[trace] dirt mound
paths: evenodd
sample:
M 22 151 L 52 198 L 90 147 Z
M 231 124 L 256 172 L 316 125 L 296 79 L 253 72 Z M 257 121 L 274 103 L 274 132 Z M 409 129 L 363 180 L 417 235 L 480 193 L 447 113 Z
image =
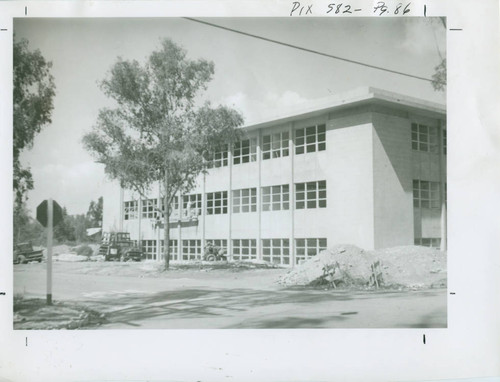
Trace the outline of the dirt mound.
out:
M 371 286 L 417 288 L 441 287 L 446 286 L 446 253 L 438 250 L 424 247 L 410 246 L 397 247 L 373 251 L 366 251 L 353 245 L 338 245 L 330 249 L 326 250 L 291 270 L 277 281 L 284 286 L 340 286 L 347 287 L 352 286 L 367 287 Z
M 369 275 L 370 265 L 373 261 L 372 255 L 362 249 L 352 245 L 338 245 L 330 249 L 324 251 L 298 266 L 283 276 L 278 282 L 286 286 L 299 285 L 308 285 L 314 282 L 318 279 L 324 276 L 324 268 L 329 266 L 338 264 L 341 271 L 348 274 L 354 280 L 365 280 Z
M 381 263 L 383 281 L 385 286 L 402 286 L 411 288 L 442 287 L 446 287 L 447 269 L 446 252 L 431 248 L 415 246 L 403 246 L 374 251 L 374 255 Z

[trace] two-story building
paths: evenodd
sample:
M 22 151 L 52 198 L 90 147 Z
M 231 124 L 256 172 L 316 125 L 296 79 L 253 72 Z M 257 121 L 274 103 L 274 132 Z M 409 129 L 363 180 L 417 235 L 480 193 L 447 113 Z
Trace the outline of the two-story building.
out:
M 364 89 L 319 101 L 303 110 L 267 121 L 245 126 L 243 139 L 231 148 L 216 154 L 207 174 L 200 175 L 196 186 L 189 194 L 176 196 L 171 217 L 171 259 L 201 259 L 205 243 L 209 241 L 226 248 L 231 258 L 236 260 L 259 259 L 292 266 L 314 255 L 320 250 L 336 244 L 352 244 L 369 249 L 415 244 L 438 247 L 446 245 L 446 106 L 372 88 Z M 159 193 L 153 193 L 146 201 L 130 190 L 121 190 L 117 183 L 108 183 L 104 197 L 103 227 L 105 231 L 126 231 L 143 246 L 148 258 L 162 260 L 163 228 L 156 223 L 155 206 L 159 204 Z

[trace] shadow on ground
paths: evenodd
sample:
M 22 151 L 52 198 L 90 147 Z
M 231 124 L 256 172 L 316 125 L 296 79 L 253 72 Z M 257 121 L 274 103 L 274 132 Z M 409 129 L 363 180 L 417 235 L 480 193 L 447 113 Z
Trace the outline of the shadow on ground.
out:
M 354 311 L 336 312 L 335 314 L 324 312 L 323 316 L 313 318 L 284 315 L 275 318 L 265 314 L 260 317 L 245 319 L 245 312 L 255 311 L 272 313 L 274 308 L 279 305 L 283 308 L 282 312 L 286 312 L 288 303 L 290 310 L 302 304 L 306 310 L 308 305 L 315 305 L 325 302 L 371 299 L 375 297 L 384 298 L 402 297 L 402 293 L 392 291 L 374 292 L 351 292 L 345 291 L 289 290 L 285 289 L 276 291 L 245 289 L 222 290 L 214 289 L 189 289 L 148 294 L 133 294 L 103 297 L 81 301 L 93 309 L 106 314 L 107 323 L 120 323 L 135 327 L 141 326 L 136 322 L 163 316 L 168 320 L 185 319 L 197 319 L 236 316 L 242 316 L 240 323 L 233 323 L 229 328 L 304 328 L 325 327 L 325 323 L 339 322 L 347 320 L 358 313 Z M 432 296 L 438 294 L 434 291 L 420 291 L 419 296 Z

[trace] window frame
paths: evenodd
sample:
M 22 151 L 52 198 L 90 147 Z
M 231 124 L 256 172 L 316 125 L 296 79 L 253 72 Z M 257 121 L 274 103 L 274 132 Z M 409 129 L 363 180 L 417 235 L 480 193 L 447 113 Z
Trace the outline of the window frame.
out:
M 215 192 L 206 193 L 206 215 L 219 215 L 228 213 L 228 204 L 227 191 L 219 191 Z M 219 200 L 220 204 L 216 205 Z
M 138 206 L 138 200 L 133 200 L 129 201 L 125 201 L 123 206 L 124 210 L 124 220 L 131 220 L 138 219 L 139 215 Z
M 289 131 L 281 131 L 275 133 L 264 135 L 262 137 L 261 149 L 262 153 L 262 160 L 266 160 L 289 156 L 289 139 L 290 141 Z
M 227 167 L 229 163 L 229 146 L 228 144 L 224 144 L 220 150 L 216 150 L 216 151 L 212 153 L 206 161 L 206 165 L 207 169 L 219 168 L 223 167 Z
M 154 239 L 147 239 L 141 241 L 141 246 L 142 250 L 145 255 L 146 259 L 153 260 L 155 260 L 157 256 L 157 241 Z
M 234 143 L 233 148 L 233 165 L 236 165 L 253 162 L 257 161 L 257 137 L 249 137 L 251 138 L 243 139 Z
M 318 180 L 320 181 L 303 182 L 299 183 L 295 183 L 295 209 L 299 210 L 302 209 L 306 209 L 327 208 L 327 180 Z
M 182 260 L 197 260 L 201 259 L 202 256 L 201 239 L 182 239 Z
M 257 212 L 257 188 L 248 188 L 242 189 L 232 190 L 232 213 L 236 214 L 237 213 L 246 213 Z M 247 195 L 243 194 L 247 193 Z M 247 202 L 243 201 L 247 200 Z
M 271 238 L 269 239 L 262 239 L 262 259 L 271 263 L 277 263 L 283 265 L 291 265 L 290 246 L 290 240 L 287 238 Z M 275 259 L 279 259 L 279 262 L 275 261 Z
M 232 239 L 232 251 L 231 258 L 238 261 L 253 260 L 257 260 L 257 239 Z
M 314 152 L 325 151 L 326 149 L 326 124 L 324 123 L 298 128 L 294 130 L 294 137 L 295 155 L 300 155 Z
M 284 184 L 280 185 L 265 186 L 261 187 L 261 204 L 262 212 L 266 212 L 284 210 L 290 210 L 290 189 L 289 184 Z
M 441 207 L 440 186 L 440 182 L 421 180 L 417 179 L 413 179 L 413 208 L 439 209 Z
M 142 200 L 142 206 L 141 217 L 145 219 L 153 219 L 157 217 L 158 199 L 154 198 L 151 199 L 148 199 Z
M 192 194 L 183 195 L 182 200 L 182 212 L 184 217 L 193 216 L 199 216 L 202 214 L 203 202 L 202 193 L 196 193 Z
M 439 134 L 438 127 L 420 123 L 412 122 L 411 125 L 411 145 L 413 151 L 425 152 L 439 154 Z

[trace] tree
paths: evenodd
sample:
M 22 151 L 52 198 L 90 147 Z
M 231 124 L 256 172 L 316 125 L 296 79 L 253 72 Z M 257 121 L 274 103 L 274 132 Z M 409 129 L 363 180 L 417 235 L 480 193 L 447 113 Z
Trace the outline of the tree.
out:
M 76 239 L 74 229 L 74 220 L 72 216 L 68 215 L 66 207 L 62 207 L 62 221 L 54 227 L 54 237 L 59 243 L 70 242 L 74 242 Z
M 212 107 L 208 102 L 198 108 L 195 103 L 214 75 L 214 64 L 202 59 L 188 60 L 186 51 L 169 39 L 163 39 L 159 50 L 152 52 L 143 66 L 136 61 L 128 61 L 118 58 L 107 78 L 100 85 L 105 94 L 116 101 L 117 106 L 113 109 L 101 109 L 92 132 L 85 135 L 83 139 L 84 147 L 94 155 L 98 162 L 104 163 L 107 176 L 120 182 L 121 187 L 137 191 L 145 199 L 154 184 L 160 184 L 162 202 L 157 210 L 164 223 L 164 244 L 165 269 L 169 268 L 169 218 L 173 199 L 177 192 L 184 193 L 192 189 L 198 176 L 206 169 L 207 162 L 214 153 L 239 138 L 239 132 L 236 128 L 244 122 L 242 116 L 236 111 L 224 106 Z
M 25 203 L 22 203 L 14 215 L 13 228 L 14 226 L 14 243 L 17 243 L 30 241 L 34 245 L 45 245 L 46 236 L 44 227 L 37 221 L 30 216 L 30 212 L 26 209 Z
M 103 201 L 103 196 L 99 197 L 97 202 L 91 201 L 86 216 L 89 225 L 90 226 L 86 228 L 99 227 L 100 227 L 102 223 Z
M 23 168 L 19 161 L 19 156 L 23 149 L 32 146 L 35 137 L 41 130 L 43 126 L 51 122 L 51 115 L 53 108 L 53 100 L 55 93 L 55 86 L 53 77 L 50 72 L 52 64 L 44 58 L 39 50 L 30 51 L 27 40 L 23 39 L 14 43 L 13 50 L 13 123 L 14 127 L 13 136 L 13 187 L 15 195 L 15 210 L 19 211 L 26 196 L 27 191 L 33 189 L 33 179 L 29 168 Z
M 441 63 L 437 66 L 435 68 L 435 72 L 432 77 L 432 85 L 435 91 L 444 91 L 446 88 L 447 80 L 446 63 L 446 59 L 442 59 Z
M 432 77 L 432 85 L 435 91 L 443 91 L 446 89 L 447 81 L 447 73 L 446 58 L 442 57 L 438 50 L 441 60 L 440 64 L 435 67 L 435 72 Z M 440 20 L 445 30 L 446 30 L 446 20 L 444 17 L 440 17 Z

